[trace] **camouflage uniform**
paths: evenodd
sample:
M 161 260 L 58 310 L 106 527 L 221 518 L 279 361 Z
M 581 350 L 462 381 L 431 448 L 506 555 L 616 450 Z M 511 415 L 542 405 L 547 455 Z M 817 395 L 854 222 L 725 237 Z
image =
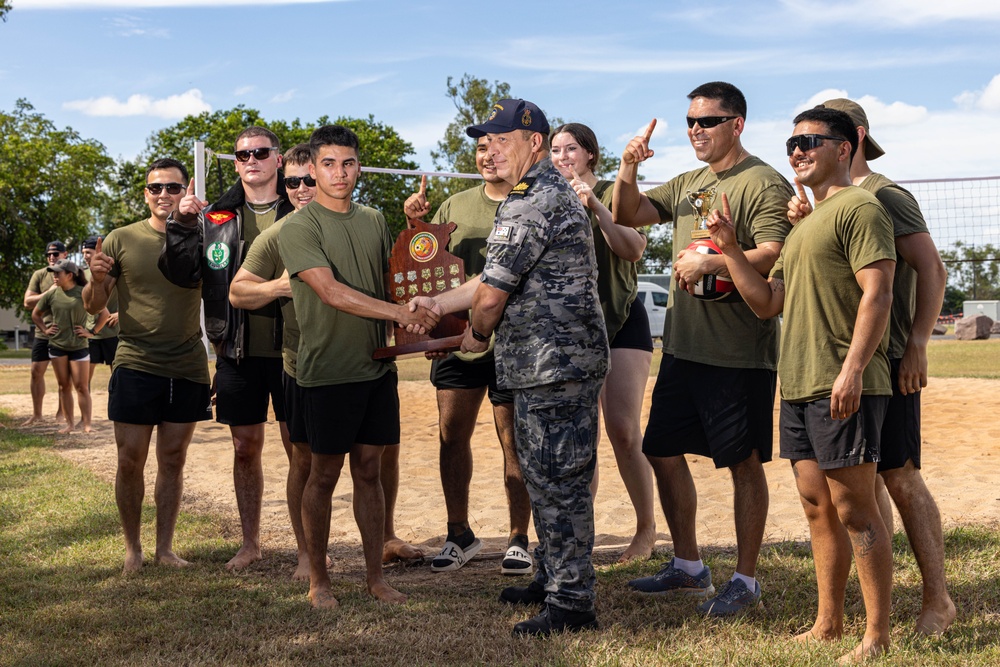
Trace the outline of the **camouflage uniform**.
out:
M 536 580 L 546 588 L 548 604 L 578 612 L 593 609 L 595 576 L 591 561 L 594 536 L 593 501 L 589 488 L 595 468 L 598 433 L 598 397 L 608 365 L 608 341 L 598 295 L 592 232 L 588 216 L 568 182 L 544 159 L 532 167 L 499 208 L 494 228 L 488 240 L 488 258 L 480 280 L 510 295 L 502 318 L 496 329 L 496 361 L 499 387 L 514 390 L 515 433 L 518 456 L 531 503 L 540 544 L 536 550 Z

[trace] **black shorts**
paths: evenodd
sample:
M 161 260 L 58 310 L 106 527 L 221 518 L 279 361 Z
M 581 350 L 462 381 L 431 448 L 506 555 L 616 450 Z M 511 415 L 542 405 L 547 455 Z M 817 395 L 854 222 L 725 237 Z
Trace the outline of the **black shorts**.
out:
M 92 364 L 101 364 L 112 365 L 114 360 L 118 343 L 118 336 L 109 338 L 101 339 L 92 338 L 89 342 L 90 360 Z
M 653 344 L 648 315 L 642 302 L 636 299 L 631 305 L 629 315 L 626 320 L 610 342 L 610 349 L 638 349 L 653 352 Z
M 374 380 L 336 385 L 302 388 L 305 422 L 311 451 L 316 454 L 327 455 L 347 454 L 353 445 L 358 444 L 381 446 L 396 445 L 400 442 L 400 416 L 397 386 L 397 373 L 391 371 Z
M 881 431 L 880 449 L 881 459 L 878 465 L 878 472 L 903 468 L 908 460 L 912 460 L 915 468 L 921 468 L 921 423 L 920 400 L 921 392 L 905 395 L 900 392 L 898 386 L 898 377 L 901 360 L 890 360 L 891 380 L 893 393 L 887 408 Z
M 822 470 L 835 469 L 876 462 L 880 459 L 880 432 L 889 400 L 889 396 L 866 396 L 862 395 L 858 412 L 845 419 L 834 420 L 830 414 L 830 398 L 808 402 L 792 403 L 782 400 L 780 404 L 780 457 L 792 460 L 815 459 Z
M 296 382 L 295 378 L 291 377 L 283 369 L 282 376 L 284 399 L 284 409 L 286 420 L 286 425 L 289 432 L 290 441 L 294 443 L 308 443 L 308 434 L 305 423 L 302 389 Z
M 774 398 L 776 386 L 776 372 L 765 369 L 748 369 L 720 367 L 679 359 L 671 355 L 664 354 L 651 399 L 650 415 L 644 436 L 642 450 L 649 456 L 666 457 L 695 454 L 712 458 L 717 468 L 730 467 L 746 460 L 755 449 L 762 464 L 772 459 Z
M 119 367 L 113 370 L 109 383 L 108 412 L 109 419 L 116 422 L 145 425 L 155 425 L 163 422 L 178 423 L 189 423 L 212 419 L 210 396 L 210 385 L 198 383 L 185 379 L 168 378 L 137 370 Z
M 70 361 L 90 361 L 89 348 L 85 348 L 78 350 L 67 351 L 56 347 L 50 344 L 48 347 L 49 358 L 52 359 L 63 357 L 68 357 Z
M 513 391 L 498 388 L 495 361 L 492 355 L 488 358 L 471 362 L 464 361 L 453 354 L 449 354 L 446 358 L 433 361 L 430 376 L 431 383 L 437 389 L 472 389 L 484 387 L 488 387 L 488 396 L 492 405 L 498 405 L 513 403 Z
M 31 361 L 34 363 L 39 363 L 41 362 L 48 363 L 50 359 L 49 352 L 49 339 L 45 338 L 40 338 L 36 336 L 33 342 L 31 352 Z
M 216 365 L 216 421 L 232 426 L 260 424 L 267 421 L 269 398 L 274 411 L 276 421 L 286 421 L 282 379 L 282 358 L 248 357 L 238 362 L 224 357 L 218 357 Z

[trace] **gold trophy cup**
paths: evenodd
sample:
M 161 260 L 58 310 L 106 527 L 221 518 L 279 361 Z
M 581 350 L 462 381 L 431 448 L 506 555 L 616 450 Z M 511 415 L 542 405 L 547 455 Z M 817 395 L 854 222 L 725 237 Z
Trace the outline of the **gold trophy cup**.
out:
M 696 191 L 687 191 L 686 194 L 688 200 L 699 219 L 698 225 L 691 231 L 691 239 L 706 239 L 711 237 L 707 229 L 707 222 L 717 191 L 717 186 L 712 186 Z

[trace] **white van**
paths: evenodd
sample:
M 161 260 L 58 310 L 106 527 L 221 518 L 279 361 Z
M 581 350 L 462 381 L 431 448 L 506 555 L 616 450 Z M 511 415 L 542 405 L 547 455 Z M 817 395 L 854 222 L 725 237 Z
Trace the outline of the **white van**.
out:
M 654 339 L 662 338 L 668 301 L 668 290 L 661 286 L 651 282 L 640 281 L 637 284 L 638 292 L 635 300 L 642 302 L 647 312 L 650 326 L 650 333 Z

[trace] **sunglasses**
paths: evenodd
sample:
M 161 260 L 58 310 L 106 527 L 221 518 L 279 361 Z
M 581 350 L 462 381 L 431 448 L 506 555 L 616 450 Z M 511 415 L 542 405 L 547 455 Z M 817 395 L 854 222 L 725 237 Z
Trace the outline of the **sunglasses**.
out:
M 267 159 L 272 151 L 277 151 L 278 147 L 266 147 L 264 148 L 260 148 L 248 150 L 236 150 L 234 153 L 235 158 L 240 162 L 246 162 L 250 160 L 251 154 L 256 160 L 261 161 Z
M 722 123 L 738 118 L 738 116 L 716 116 L 694 117 L 687 116 L 686 119 L 688 128 L 693 128 L 696 122 L 701 128 L 706 129 L 714 128 Z
M 840 142 L 849 141 L 843 137 L 817 134 L 804 134 L 791 137 L 786 142 L 787 155 L 792 156 L 796 147 L 803 153 L 817 148 L 822 145 L 824 140 L 834 140 Z
M 159 183 L 150 183 L 145 186 L 145 189 L 152 195 L 159 195 L 165 188 L 167 193 L 170 195 L 175 195 L 179 194 L 187 188 L 185 186 L 179 183 L 169 183 L 165 184 Z
M 63 253 L 57 252 L 47 252 L 46 255 L 48 257 L 57 257 Z
M 312 176 L 307 175 L 300 177 L 284 177 L 284 183 L 287 190 L 295 190 L 299 188 L 301 184 L 305 184 L 306 187 L 316 187 L 316 181 Z

